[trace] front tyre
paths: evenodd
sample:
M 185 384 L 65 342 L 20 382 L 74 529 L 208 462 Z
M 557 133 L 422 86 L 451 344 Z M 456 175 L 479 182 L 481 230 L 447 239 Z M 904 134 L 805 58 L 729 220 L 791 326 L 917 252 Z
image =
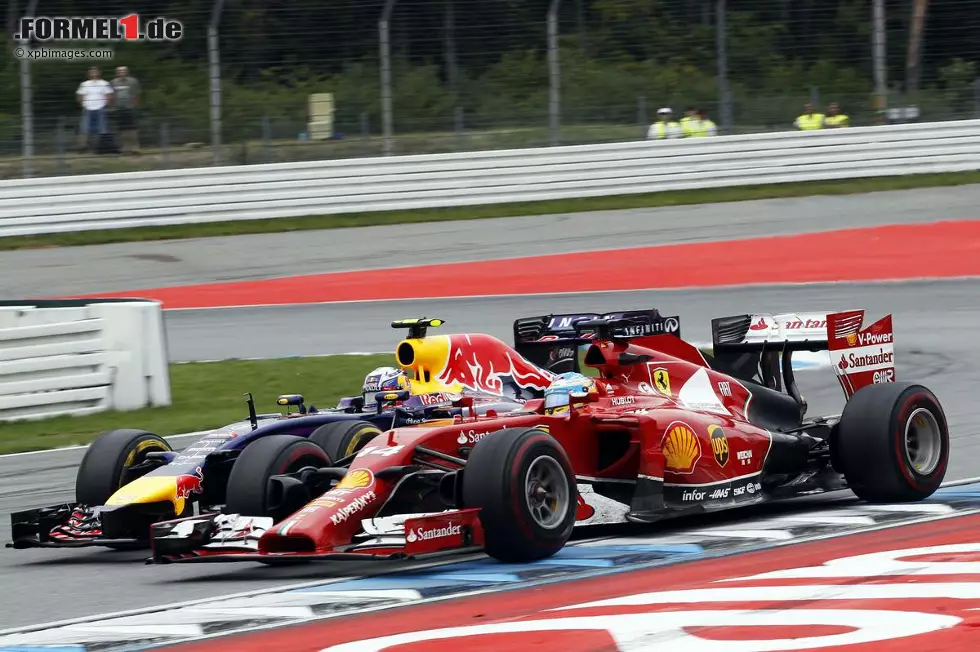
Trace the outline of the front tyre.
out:
M 146 431 L 134 429 L 120 429 L 104 433 L 90 444 L 78 468 L 75 491 L 76 502 L 89 506 L 101 506 L 124 485 L 139 477 L 129 471 L 146 460 L 146 455 L 151 452 L 167 452 L 173 450 L 168 442 L 160 436 Z
M 332 460 L 340 460 L 355 454 L 382 432 L 379 428 L 370 422 L 359 420 L 341 420 L 320 426 L 310 435 L 309 440 L 321 447 Z
M 320 468 L 331 466 L 330 458 L 318 445 L 302 437 L 287 435 L 270 435 L 248 444 L 236 461 L 229 476 L 224 513 L 260 517 L 271 517 L 278 522 L 304 506 L 312 498 L 307 491 L 301 495 L 280 496 L 271 491 L 269 479 L 273 476 L 292 473 L 309 466 Z
M 887 383 L 864 386 L 848 401 L 840 420 L 837 442 L 840 463 L 849 487 L 860 498 L 873 503 L 919 501 L 931 495 L 940 487 L 948 465 L 949 445 L 948 425 L 942 407 L 933 393 L 922 385 L 910 383 Z
M 566 454 L 557 441 L 544 431 L 534 428 L 500 429 L 475 445 L 467 461 L 462 477 L 462 501 L 465 508 L 480 508 L 479 516 L 484 532 L 485 550 L 489 556 L 504 562 L 528 562 L 552 556 L 562 549 L 570 537 L 576 519 L 577 489 L 574 474 Z

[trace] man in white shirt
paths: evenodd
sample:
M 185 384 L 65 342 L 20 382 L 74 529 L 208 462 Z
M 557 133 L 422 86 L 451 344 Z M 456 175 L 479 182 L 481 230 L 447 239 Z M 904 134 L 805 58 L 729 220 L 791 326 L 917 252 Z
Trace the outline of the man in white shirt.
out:
M 77 101 L 83 110 L 80 131 L 80 144 L 83 149 L 87 148 L 94 151 L 98 143 L 98 138 L 108 132 L 107 118 L 107 107 L 112 101 L 114 93 L 112 85 L 101 77 L 101 73 L 97 67 L 91 67 L 89 71 L 89 79 L 81 83 L 76 92 Z

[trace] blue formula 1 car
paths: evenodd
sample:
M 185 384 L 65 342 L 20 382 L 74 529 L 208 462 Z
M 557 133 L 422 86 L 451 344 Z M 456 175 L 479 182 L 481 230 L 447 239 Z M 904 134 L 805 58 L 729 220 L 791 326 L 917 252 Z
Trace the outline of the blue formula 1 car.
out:
M 307 491 L 300 482 L 292 483 L 287 475 L 308 467 L 318 468 L 342 466 L 376 436 L 389 429 L 427 423 L 450 423 L 465 410 L 467 414 L 506 413 L 524 409 L 525 400 L 516 396 L 410 378 L 401 369 L 384 367 L 367 374 L 361 395 L 345 398 L 333 409 L 306 408 L 303 395 L 281 395 L 277 401 L 287 412 L 256 415 L 254 402 L 248 394 L 249 419 L 212 431 L 184 450 L 175 452 L 166 439 L 144 430 L 126 429 L 104 433 L 90 445 L 77 471 L 75 501 L 12 514 L 12 548 L 101 546 L 119 549 L 147 547 L 151 523 L 203 513 L 226 511 L 236 513 L 261 503 L 269 514 L 277 514 L 277 504 L 287 511 L 298 500 L 297 491 Z M 263 496 L 253 495 L 255 483 L 249 480 L 254 473 L 281 477 L 280 485 L 272 484 Z M 235 463 L 246 448 L 250 451 L 247 464 Z M 392 326 L 418 328 L 411 319 Z

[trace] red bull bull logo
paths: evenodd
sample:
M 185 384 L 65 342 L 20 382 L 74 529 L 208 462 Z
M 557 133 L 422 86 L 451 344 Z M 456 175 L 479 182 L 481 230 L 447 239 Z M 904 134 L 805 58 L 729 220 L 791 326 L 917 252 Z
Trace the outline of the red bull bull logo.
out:
M 201 467 L 197 467 L 194 473 L 182 475 L 176 477 L 176 493 L 178 500 L 188 499 L 192 494 L 199 494 L 203 493 L 203 472 Z
M 448 385 L 458 384 L 470 389 L 487 391 L 498 394 L 503 394 L 503 379 L 510 378 L 521 388 L 544 390 L 550 385 L 554 377 L 551 373 L 535 366 L 500 341 L 489 336 L 478 335 L 449 335 L 450 344 L 448 357 L 444 367 L 437 377 L 439 381 Z

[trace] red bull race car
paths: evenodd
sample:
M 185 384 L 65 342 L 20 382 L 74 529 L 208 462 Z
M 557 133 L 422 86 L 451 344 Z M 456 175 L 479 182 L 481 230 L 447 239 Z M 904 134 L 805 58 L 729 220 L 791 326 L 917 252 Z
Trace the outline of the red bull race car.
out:
M 923 500 L 939 487 L 947 467 L 950 434 L 939 400 L 923 385 L 896 381 L 891 316 L 864 327 L 864 311 L 725 317 L 712 321 L 713 353 L 709 356 L 679 337 L 679 322 L 654 310 L 598 315 L 553 315 L 517 320 L 515 347 L 484 334 L 427 335 L 424 318 L 396 348 L 396 361 L 417 383 L 437 383 L 499 392 L 509 385 L 537 395 L 516 412 L 474 414 L 467 396 L 454 402 L 465 411 L 449 422 L 388 429 L 348 460 L 303 468 L 289 474 L 255 473 L 249 491 L 254 500 L 247 510 L 173 520 L 152 525 L 152 560 L 159 563 L 249 560 L 270 563 L 315 560 L 415 557 L 481 549 L 502 562 L 524 562 L 548 557 L 563 548 L 575 527 L 609 523 L 652 522 L 678 515 L 729 509 L 801 494 L 850 488 L 861 500 L 895 502 Z M 846 400 L 841 414 L 810 417 L 795 379 L 792 357 L 798 351 L 828 351 Z M 581 374 L 577 355 L 564 355 L 585 345 L 584 364 L 594 375 Z M 275 494 L 280 513 L 265 512 L 263 499 Z
M 248 397 L 249 419 L 212 431 L 182 451 L 174 451 L 166 439 L 144 430 L 126 429 L 104 433 L 90 445 L 76 473 L 76 501 L 11 514 L 12 548 L 104 546 L 114 548 L 139 548 L 148 546 L 151 523 L 194 514 L 254 509 L 256 497 L 251 494 L 252 475 L 286 474 L 308 466 L 329 466 L 347 459 L 386 429 L 424 423 L 449 423 L 463 410 L 452 403 L 465 395 L 478 413 L 501 414 L 524 408 L 524 399 L 521 391 L 472 391 L 462 386 L 409 378 L 402 369 L 382 367 L 367 374 L 360 395 L 342 399 L 336 408 L 323 410 L 305 404 L 302 394 L 282 395 L 277 401 L 287 412 L 257 415 L 252 397 Z M 286 516 L 292 509 L 278 506 L 276 495 L 261 496 L 262 513 Z M 392 324 L 398 328 L 412 328 L 412 320 Z

